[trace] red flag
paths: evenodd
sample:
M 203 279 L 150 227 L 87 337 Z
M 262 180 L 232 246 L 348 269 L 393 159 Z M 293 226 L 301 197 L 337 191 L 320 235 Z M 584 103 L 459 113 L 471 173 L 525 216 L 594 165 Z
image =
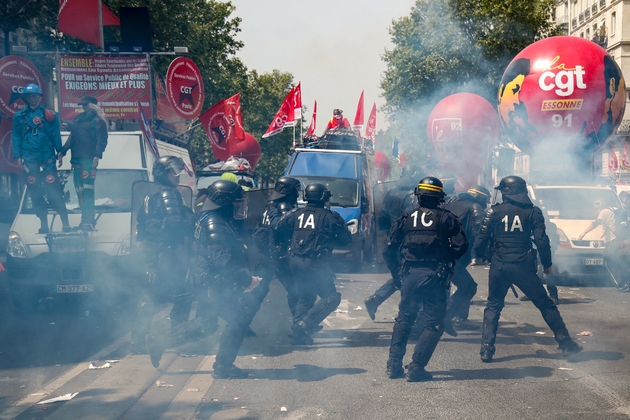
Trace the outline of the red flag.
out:
M 615 149 L 611 147 L 611 148 L 608 165 L 608 169 L 612 174 L 616 174 L 616 173 L 619 169 L 619 164 L 617 156 L 614 150 Z
M 622 154 L 621 166 L 626 169 L 630 169 L 630 159 L 628 145 L 628 141 L 625 142 L 625 143 L 623 155 Z
M 267 130 L 261 138 L 266 138 L 282 132 L 285 126 L 287 127 L 291 127 L 295 125 L 295 116 L 294 99 L 296 94 L 295 91 L 299 86 L 299 85 L 295 88 L 291 89 L 285 98 L 281 106 Z M 300 97 L 300 108 L 301 106 L 301 95 Z
M 306 133 L 306 136 L 314 136 L 316 131 L 316 122 L 317 106 L 317 102 L 315 99 L 313 110 L 313 114 L 311 123 Z
M 353 129 L 357 130 L 357 131 L 362 129 L 364 124 L 364 91 L 362 91 L 357 107 L 356 111 L 353 125 Z
M 302 108 L 301 89 L 301 85 L 300 81 L 294 90 L 294 91 L 292 99 L 292 103 L 294 114 L 294 120 L 298 120 L 302 118 Z
M 221 100 L 199 116 L 199 120 L 204 128 L 209 139 L 215 156 L 219 159 L 225 161 L 231 156 L 235 143 L 240 140 L 244 140 L 245 136 L 242 125 L 242 119 L 240 107 L 240 93 L 229 98 Z
M 369 116 L 367 125 L 366 130 L 366 138 L 371 139 L 374 145 L 375 141 L 376 131 L 376 104 L 374 103 Z
M 102 24 L 105 26 L 115 26 L 120 25 L 120 21 L 101 0 L 60 0 L 59 5 L 58 26 L 58 30 L 66 34 L 92 44 L 104 47 L 101 43 L 101 29 L 99 23 L 99 14 L 98 9 L 99 3 L 102 11 Z
M 148 144 L 151 151 L 156 159 L 160 157 L 159 151 L 157 145 L 151 126 L 147 118 L 146 114 L 150 115 L 151 110 L 148 108 L 140 107 L 141 126 L 146 140 Z

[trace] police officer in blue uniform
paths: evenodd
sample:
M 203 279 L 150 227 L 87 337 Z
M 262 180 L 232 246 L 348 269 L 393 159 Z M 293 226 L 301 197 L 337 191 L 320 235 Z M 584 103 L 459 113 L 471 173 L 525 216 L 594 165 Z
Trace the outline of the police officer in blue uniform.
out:
M 457 335 L 453 325 L 460 329 L 478 329 L 480 328 L 467 322 L 470 309 L 470 303 L 477 290 L 477 285 L 467 269 L 473 258 L 472 247 L 457 261 L 451 281 L 458 289 L 449 297 L 447 314 L 445 321 L 445 332 L 451 335 Z M 473 185 L 467 191 L 456 196 L 442 207 L 453 213 L 459 220 L 466 234 L 468 241 L 472 244 L 479 233 L 490 197 L 490 191 L 482 185 Z
M 298 195 L 303 188 L 301 182 L 295 178 L 283 176 L 277 180 L 267 203 L 263 216 L 253 234 L 254 241 L 261 255 L 260 268 L 262 278 L 259 286 L 252 291 L 261 304 L 269 290 L 269 286 L 274 274 L 287 291 L 287 299 L 290 312 L 294 317 L 297 299 L 293 280 L 287 258 L 286 249 L 273 245 L 273 232 L 282 216 L 297 208 Z
M 313 344 L 311 335 L 320 329 L 319 324 L 332 312 L 337 308 L 341 301 L 341 294 L 336 291 L 334 273 L 327 262 L 335 246 L 345 246 L 351 242 L 351 235 L 343 219 L 338 213 L 324 207 L 332 195 L 325 185 L 318 183 L 312 183 L 307 186 L 304 192 L 304 197 L 307 202 L 305 207 L 293 210 L 281 218 L 274 232 L 274 241 L 282 246 L 288 245 L 289 264 L 294 279 L 296 294 L 298 298 L 292 328 L 293 332 L 292 339 L 294 345 Z M 316 303 L 317 296 L 321 297 Z
M 475 241 L 474 251 L 478 255 L 485 255 L 487 247 L 490 247 L 489 293 L 484 314 L 482 342 L 480 353 L 482 362 L 491 362 L 495 352 L 495 343 L 500 315 L 505 303 L 505 297 L 511 285 L 516 285 L 535 305 L 552 331 L 565 358 L 581 351 L 582 347 L 573 341 L 556 306 L 547 294 L 537 273 L 537 250 L 546 275 L 552 272 L 552 257 L 549 239 L 546 233 L 545 221 L 541 209 L 535 206 L 528 196 L 526 180 L 512 175 L 502 179 L 496 189 L 502 193 L 502 203 L 494 205 L 486 214 L 479 235 Z M 536 248 L 532 248 L 532 240 Z
M 406 376 L 407 380 L 411 382 L 431 380 L 432 376 L 425 369 L 443 332 L 443 323 L 446 312 L 447 291 L 450 286 L 449 279 L 455 263 L 469 248 L 466 236 L 457 218 L 450 211 L 438 208 L 445 196 L 442 183 L 439 179 L 432 177 L 423 177 L 414 191 L 418 199 L 419 207 L 404 214 L 390 233 L 383 255 L 392 276 L 401 278 L 401 300 L 393 331 L 387 364 L 387 375 L 391 378 L 405 377 L 402 363 L 411 330 L 420 309 L 424 317 L 424 327 L 416 345 Z
M 187 268 L 177 255 L 178 248 L 185 243 L 185 237 L 192 238 L 195 217 L 191 209 L 186 206 L 182 196 L 176 187 L 179 183 L 179 175 L 184 171 L 185 165 L 181 158 L 173 156 L 164 156 L 155 161 L 152 172 L 158 191 L 144 197 L 144 204 L 137 216 L 137 239 L 141 247 L 142 264 L 144 269 L 142 286 L 143 290 L 138 309 L 138 316 L 132 330 L 132 352 L 142 353 L 147 346 L 154 367 L 159 367 L 160 358 L 167 344 L 163 335 L 156 333 L 150 334 L 152 317 L 158 312 L 158 305 L 174 302 L 170 313 L 171 329 L 187 322 L 192 304 L 192 296 L 185 283 Z
M 41 223 L 39 233 L 44 234 L 49 233 L 47 199 L 49 204 L 59 215 L 64 233 L 71 231 L 61 185 L 56 168 L 57 153 L 62 149 L 59 119 L 55 112 L 39 104 L 43 95 L 41 88 L 35 84 L 28 84 L 23 91 L 24 99 L 28 106 L 16 113 L 13 120 L 12 143 L 12 152 L 24 174 L 35 212 Z
M 195 227 L 191 276 L 196 288 L 202 288 L 207 291 L 198 295 L 198 314 L 203 313 L 202 318 L 213 312 L 228 323 L 221 336 L 213 374 L 216 378 L 243 378 L 248 376 L 247 372 L 235 366 L 234 363 L 249 326 L 256 313 L 259 304 L 248 296 L 255 290 L 257 278 L 250 276 L 247 249 L 236 222 L 247 218 L 247 206 L 242 187 L 235 182 L 227 180 L 218 180 L 208 187 L 197 203 L 197 212 L 200 216 Z

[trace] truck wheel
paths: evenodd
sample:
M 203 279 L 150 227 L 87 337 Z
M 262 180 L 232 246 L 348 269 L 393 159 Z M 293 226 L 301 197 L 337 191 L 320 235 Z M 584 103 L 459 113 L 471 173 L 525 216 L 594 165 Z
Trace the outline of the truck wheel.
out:
M 39 298 L 35 294 L 34 292 L 27 287 L 10 285 L 10 289 L 12 301 L 14 305 L 19 311 L 26 312 L 34 312 L 37 308 L 39 302 Z

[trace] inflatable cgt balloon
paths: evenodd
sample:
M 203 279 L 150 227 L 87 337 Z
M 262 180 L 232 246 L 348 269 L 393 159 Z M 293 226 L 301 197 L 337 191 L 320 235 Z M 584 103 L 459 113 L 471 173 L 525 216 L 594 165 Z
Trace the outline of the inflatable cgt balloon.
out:
M 612 57 L 603 48 L 592 42 L 578 37 L 560 36 L 541 40 L 525 48 L 513 59 L 502 76 L 498 94 L 498 110 L 503 130 L 510 140 L 527 153 L 531 153 L 536 146 L 546 140 L 560 141 L 564 139 L 570 142 L 571 147 L 591 152 L 602 146 L 619 125 L 623 117 L 625 106 L 625 82 L 620 69 Z
M 384 182 L 388 177 L 390 173 L 391 169 L 391 165 L 386 155 L 380 151 L 376 151 L 374 157 L 374 162 L 376 170 L 377 180 L 380 182 Z
M 429 116 L 427 128 L 427 134 L 435 152 L 436 158 L 444 170 L 453 173 L 458 179 L 462 187 L 466 190 L 472 185 L 478 183 L 477 179 L 486 163 L 500 133 L 500 124 L 494 107 L 485 99 L 478 95 L 470 93 L 458 93 L 449 96 L 440 101 L 434 108 Z
M 230 150 L 230 155 L 235 157 L 247 159 L 249 161 L 252 171 L 256 167 L 259 159 L 261 155 L 261 150 L 260 145 L 254 136 L 246 132 L 244 140 L 239 141 L 235 144 L 231 145 Z

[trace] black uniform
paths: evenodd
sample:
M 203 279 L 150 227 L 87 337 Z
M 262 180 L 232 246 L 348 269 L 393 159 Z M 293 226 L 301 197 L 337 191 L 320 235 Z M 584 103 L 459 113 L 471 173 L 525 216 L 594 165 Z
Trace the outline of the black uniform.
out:
M 411 329 L 421 307 L 425 321 L 424 328 L 416 344 L 407 380 L 421 380 L 427 378 L 415 379 L 415 372 L 421 371 L 425 376 L 424 368 L 428 363 L 443 332 L 443 322 L 446 312 L 446 300 L 450 273 L 456 260 L 464 254 L 468 247 L 466 236 L 457 218 L 450 211 L 437 208 L 419 207 L 403 215 L 390 233 L 383 255 L 393 276 L 402 276 L 401 299 L 398 315 L 395 322 L 389 353 L 388 372 L 391 378 L 403 376 L 402 363 Z M 435 207 L 439 201 L 434 200 Z M 399 267 L 399 258 L 402 263 Z
M 447 319 L 449 320 L 455 317 L 465 320 L 468 318 L 471 300 L 477 292 L 477 284 L 468 271 L 467 268 L 473 258 L 471 246 L 468 250 L 459 260 L 455 267 L 451 281 L 457 288 L 456 292 L 450 296 L 448 304 Z M 477 203 L 471 195 L 467 193 L 462 193 L 448 202 L 443 207 L 453 213 L 461 223 L 469 242 L 472 244 L 479 233 L 485 212 L 479 203 Z
M 192 302 L 192 296 L 187 289 L 185 281 L 187 268 L 177 255 L 177 250 L 185 241 L 186 237 L 192 237 L 194 221 L 192 210 L 186 206 L 180 193 L 175 187 L 161 186 L 160 191 L 144 198 L 144 204 L 137 217 L 138 240 L 140 244 L 141 258 L 144 269 L 143 293 L 139 306 L 138 316 L 132 331 L 132 342 L 138 352 L 143 347 L 146 336 L 150 332 L 152 318 L 158 310 L 157 305 L 171 302 L 175 303 L 170 313 L 171 327 L 184 323 L 188 320 Z M 159 366 L 160 351 L 158 360 L 151 360 Z
M 253 282 L 248 270 L 249 266 L 245 243 L 238 231 L 232 216 L 232 208 L 228 206 L 203 213 L 195 227 L 191 273 L 196 287 L 207 290 L 207 298 L 199 301 L 200 310 L 205 314 L 199 318 L 212 318 L 205 313 L 212 312 L 225 320 L 227 324 L 221 336 L 215 364 L 215 373 L 222 368 L 232 367 L 248 328 L 256 312 L 251 307 L 254 300 L 248 299 L 244 292 Z
M 339 214 L 324 207 L 324 201 L 311 201 L 304 207 L 290 212 L 281 218 L 274 233 L 276 242 L 289 245 L 288 258 L 295 285 L 297 300 L 294 317 L 293 332 L 294 344 L 307 344 L 312 342 L 310 335 L 317 330 L 320 323 L 337 308 L 341 300 L 341 294 L 336 291 L 334 274 L 327 261 L 335 246 L 345 246 L 351 242 L 351 235 L 343 219 Z M 321 299 L 316 303 L 317 295 Z
M 287 292 L 287 302 L 292 316 L 295 316 L 295 309 L 297 302 L 293 280 L 287 259 L 286 250 L 273 244 L 273 231 L 283 215 L 294 209 L 292 203 L 271 201 L 268 202 L 262 218 L 253 234 L 254 241 L 262 257 L 260 270 L 262 279 L 259 286 L 254 289 L 253 292 L 261 304 L 269 291 L 269 287 L 274 275 L 276 276 Z
M 557 307 L 548 296 L 537 273 L 537 262 L 536 251 L 532 246 L 532 238 L 540 257 L 540 261 L 545 269 L 552 267 L 552 257 L 549 240 L 546 233 L 544 217 L 541 210 L 532 204 L 527 195 L 525 181 L 517 177 L 506 177 L 496 189 L 502 189 L 503 202 L 492 207 L 486 215 L 480 234 L 475 242 L 474 249 L 478 256 L 486 253 L 486 246 L 490 246 L 489 296 L 484 314 L 482 344 L 480 353 L 483 362 L 490 362 L 494 354 L 497 329 L 500 315 L 505 303 L 505 297 L 512 283 L 524 292 L 540 311 L 545 321 L 554 333 L 556 339 L 566 356 L 582 350 L 571 338 Z

